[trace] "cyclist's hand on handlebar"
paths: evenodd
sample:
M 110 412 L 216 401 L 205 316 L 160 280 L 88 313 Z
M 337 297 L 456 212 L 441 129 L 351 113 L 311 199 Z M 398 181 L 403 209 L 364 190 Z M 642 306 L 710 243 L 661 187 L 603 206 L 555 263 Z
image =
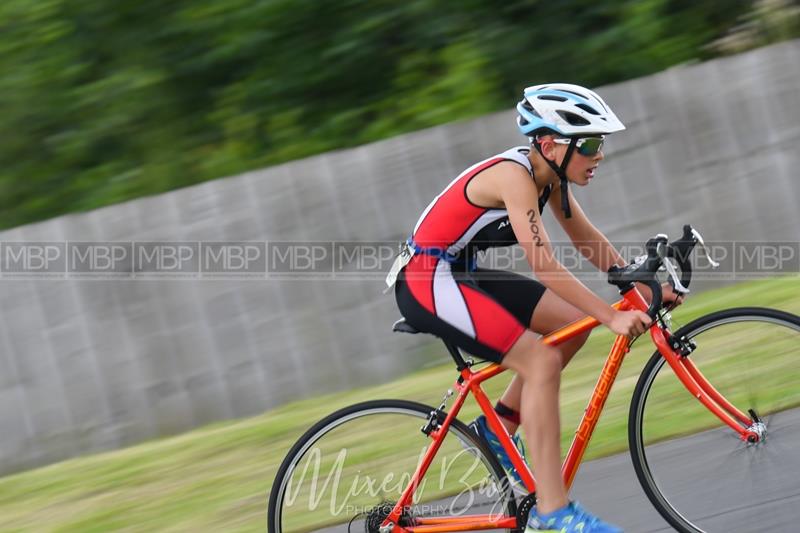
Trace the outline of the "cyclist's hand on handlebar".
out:
M 646 313 L 639 311 L 616 311 L 611 321 L 608 326 L 615 334 L 630 337 L 634 337 L 642 334 L 647 330 L 652 321 Z

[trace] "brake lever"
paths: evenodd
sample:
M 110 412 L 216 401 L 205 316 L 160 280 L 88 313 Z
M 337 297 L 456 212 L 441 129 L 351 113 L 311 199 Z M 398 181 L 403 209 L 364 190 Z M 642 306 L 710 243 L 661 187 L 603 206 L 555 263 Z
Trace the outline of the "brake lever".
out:
M 696 229 L 692 228 L 692 234 L 695 239 L 700 246 L 703 255 L 713 269 L 719 268 L 719 263 L 712 259 L 708 250 L 700 233 Z
M 690 290 L 681 284 L 679 276 L 674 266 L 670 260 L 665 258 L 662 262 L 662 264 L 670 276 L 672 281 L 672 285 L 675 290 L 683 294 L 686 294 L 690 292 Z

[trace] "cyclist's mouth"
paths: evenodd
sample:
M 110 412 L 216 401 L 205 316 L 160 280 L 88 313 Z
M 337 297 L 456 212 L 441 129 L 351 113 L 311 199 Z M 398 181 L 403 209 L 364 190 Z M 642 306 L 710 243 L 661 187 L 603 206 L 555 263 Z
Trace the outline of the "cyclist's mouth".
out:
M 592 167 L 586 171 L 586 174 L 589 179 L 593 178 L 595 174 L 595 171 L 597 167 Z

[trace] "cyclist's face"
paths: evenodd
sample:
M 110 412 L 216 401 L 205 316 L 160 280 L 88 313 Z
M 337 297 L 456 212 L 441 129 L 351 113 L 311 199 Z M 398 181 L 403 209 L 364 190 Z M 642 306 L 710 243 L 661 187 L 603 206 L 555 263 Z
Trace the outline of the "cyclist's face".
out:
M 594 178 L 596 170 L 599 164 L 604 158 L 604 154 L 601 150 L 592 155 L 581 155 L 578 150 L 574 150 L 567 166 L 566 173 L 569 181 L 580 186 L 585 186 Z M 555 158 L 554 160 L 560 167 L 567 152 L 568 146 L 554 143 L 554 152 Z

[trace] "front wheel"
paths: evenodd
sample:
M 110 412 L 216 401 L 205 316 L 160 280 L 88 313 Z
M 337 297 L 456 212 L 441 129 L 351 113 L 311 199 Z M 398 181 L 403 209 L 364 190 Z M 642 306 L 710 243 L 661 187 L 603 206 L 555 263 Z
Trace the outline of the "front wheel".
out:
M 269 533 L 320 531 L 344 531 L 378 533 L 379 527 L 410 482 L 411 477 L 433 440 L 421 431 L 434 408 L 421 404 L 397 400 L 379 400 L 353 405 L 332 414 L 309 429 L 291 449 L 279 470 L 271 490 L 267 518 Z M 460 421 L 454 419 L 429 469 L 414 494 L 413 504 L 402 519 L 407 526 L 420 518 L 481 514 L 516 515 L 516 503 L 504 471 L 479 438 Z
M 641 485 L 658 512 L 676 529 L 683 532 L 785 531 L 796 530 L 800 513 L 800 456 L 797 452 L 800 436 L 800 317 L 780 311 L 760 308 L 736 308 L 709 314 L 693 321 L 673 334 L 677 337 L 685 336 L 696 344 L 696 349 L 688 356 L 714 388 L 743 413 L 751 410 L 763 422 L 764 438 L 754 445 L 745 442 L 690 394 L 658 352 L 654 353 L 641 374 L 634 393 L 629 416 L 629 444 L 634 467 Z

